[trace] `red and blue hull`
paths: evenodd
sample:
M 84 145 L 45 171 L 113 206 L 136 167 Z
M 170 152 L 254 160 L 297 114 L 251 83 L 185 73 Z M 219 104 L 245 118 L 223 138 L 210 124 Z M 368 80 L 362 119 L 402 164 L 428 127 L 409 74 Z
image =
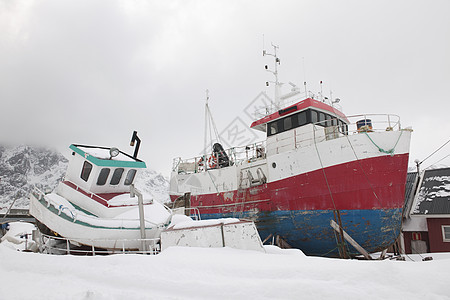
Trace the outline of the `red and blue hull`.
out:
M 329 222 L 334 219 L 334 211 L 339 211 L 344 230 L 368 252 L 375 252 L 385 249 L 395 241 L 401 229 L 401 219 L 407 171 L 408 153 L 395 155 L 385 155 L 342 163 L 249 188 L 227 192 L 191 195 L 191 206 L 199 209 L 202 219 L 229 217 L 247 218 L 254 221 L 263 240 L 270 235 L 278 235 L 293 247 L 301 249 L 306 255 L 329 256 L 339 256 L 337 237 Z M 356 254 L 356 250 L 347 245 L 351 253 Z M 177 197 L 172 194 L 172 201 Z

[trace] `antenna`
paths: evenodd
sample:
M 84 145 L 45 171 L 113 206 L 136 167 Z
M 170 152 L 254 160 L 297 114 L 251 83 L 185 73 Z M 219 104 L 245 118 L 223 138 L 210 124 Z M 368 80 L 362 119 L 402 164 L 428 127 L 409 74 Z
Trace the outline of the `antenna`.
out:
M 265 38 L 264 34 L 262 35 L 263 41 L 262 39 L 263 45 L 262 44 L 263 48 L 263 57 L 265 54 L 265 49 L 264 51 L 265 47 Z
M 305 58 L 303 57 L 302 56 L 303 72 L 304 79 L 305 93 L 305 97 L 307 97 L 307 93 L 306 84 L 307 80 L 306 75 Z
M 205 107 L 205 116 L 204 141 L 204 154 L 205 158 L 203 159 L 206 159 L 207 143 L 207 139 L 208 115 L 208 109 L 209 111 L 208 105 L 209 95 L 209 91 L 210 90 L 206 89 L 205 94 L 206 94 Z
M 324 102 L 323 95 L 322 85 L 323 83 L 324 82 L 320 81 L 320 98 L 322 102 Z
M 275 76 L 275 81 L 267 81 L 265 86 L 269 86 L 269 82 L 274 83 L 275 85 L 275 101 L 278 105 L 279 100 L 280 90 L 281 83 L 278 80 L 278 65 L 280 65 L 280 60 L 277 56 L 277 49 L 280 48 L 272 43 L 271 44 L 274 50 L 274 54 L 269 53 L 265 50 L 263 50 L 263 56 L 267 55 L 272 56 L 275 58 L 274 67 L 274 71 L 270 70 L 268 66 L 266 64 L 265 66 L 265 70 L 271 73 Z

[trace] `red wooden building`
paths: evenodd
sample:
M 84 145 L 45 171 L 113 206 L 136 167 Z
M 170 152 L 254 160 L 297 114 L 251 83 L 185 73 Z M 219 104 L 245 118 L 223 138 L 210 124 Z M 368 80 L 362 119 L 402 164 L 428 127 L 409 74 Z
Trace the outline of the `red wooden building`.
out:
M 402 231 L 403 235 L 403 248 L 406 254 L 417 253 L 450 252 L 450 168 L 427 170 L 418 177 L 416 172 L 408 174 L 407 191 L 405 197 L 406 198 Z

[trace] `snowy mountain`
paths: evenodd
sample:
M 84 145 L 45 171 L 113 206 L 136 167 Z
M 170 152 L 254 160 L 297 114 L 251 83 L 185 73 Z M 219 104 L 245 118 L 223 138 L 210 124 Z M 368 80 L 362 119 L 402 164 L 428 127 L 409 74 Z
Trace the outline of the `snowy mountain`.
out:
M 42 147 L 34 147 L 21 145 L 13 147 L 5 146 L 0 146 L 0 211 L 5 212 L 9 207 L 12 202 L 16 199 L 14 206 L 16 208 L 28 208 L 29 200 L 29 194 L 35 185 L 43 191 L 50 191 L 54 189 L 60 180 L 64 177 L 68 164 L 68 160 L 61 154 L 55 150 Z M 151 195 L 153 199 L 163 203 L 169 201 L 168 190 L 168 181 L 160 174 L 152 170 L 146 169 L 136 179 L 136 187 L 142 191 Z
M 169 186 L 169 181 L 159 173 L 155 171 L 150 169 L 146 169 L 141 171 L 138 175 L 135 181 L 135 185 L 137 189 L 144 193 L 150 194 L 153 199 L 161 203 L 166 203 L 170 201 L 169 192 L 168 194 Z
M 64 175 L 67 167 L 68 160 L 62 155 L 56 151 L 51 149 L 40 147 L 33 147 L 21 145 L 13 147 L 0 146 L 0 210 L 3 211 L 7 210 L 11 203 L 16 199 L 14 207 L 19 208 L 27 208 L 29 203 L 28 196 L 32 189 L 35 185 L 42 190 L 53 190 L 54 188 Z

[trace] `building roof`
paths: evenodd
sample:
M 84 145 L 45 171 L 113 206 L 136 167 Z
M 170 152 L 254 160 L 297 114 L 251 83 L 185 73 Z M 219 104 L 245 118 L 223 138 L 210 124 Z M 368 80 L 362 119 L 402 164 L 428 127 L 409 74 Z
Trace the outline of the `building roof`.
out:
M 450 168 L 443 168 L 441 169 L 426 170 L 423 175 L 417 194 L 415 198 L 415 203 L 411 215 L 450 215 Z
M 407 175 L 405 190 L 404 209 L 404 216 L 409 213 L 409 212 L 414 201 L 414 196 L 416 191 L 417 181 L 418 179 L 417 172 L 408 172 Z

